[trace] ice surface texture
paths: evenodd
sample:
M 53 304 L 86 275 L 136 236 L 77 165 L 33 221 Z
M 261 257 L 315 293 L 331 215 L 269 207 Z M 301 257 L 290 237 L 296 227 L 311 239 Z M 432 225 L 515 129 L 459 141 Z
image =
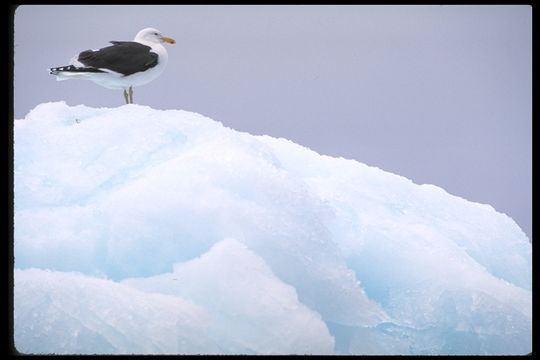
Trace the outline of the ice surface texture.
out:
M 25 119 L 14 121 L 15 149 L 15 346 L 23 353 L 51 353 L 350 354 L 524 354 L 532 350 L 531 242 L 512 219 L 488 206 L 466 201 L 432 185 L 417 185 L 405 178 L 350 160 L 320 155 L 288 140 L 237 132 L 199 114 L 175 110 L 161 111 L 138 105 L 96 109 L 57 102 L 38 105 Z

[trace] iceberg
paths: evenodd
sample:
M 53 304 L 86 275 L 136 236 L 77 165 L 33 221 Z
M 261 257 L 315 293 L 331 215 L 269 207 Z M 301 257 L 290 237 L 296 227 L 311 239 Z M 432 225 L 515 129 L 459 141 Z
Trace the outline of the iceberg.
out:
M 114 108 L 94 108 L 57 102 L 41 104 L 14 124 L 14 328 L 14 342 L 18 352 L 36 354 L 422 354 L 526 354 L 532 350 L 532 253 L 530 240 L 512 219 L 487 205 L 470 202 L 433 185 L 418 185 L 406 178 L 351 160 L 321 155 L 289 140 L 238 132 L 199 114 L 178 110 L 159 110 L 132 104 Z

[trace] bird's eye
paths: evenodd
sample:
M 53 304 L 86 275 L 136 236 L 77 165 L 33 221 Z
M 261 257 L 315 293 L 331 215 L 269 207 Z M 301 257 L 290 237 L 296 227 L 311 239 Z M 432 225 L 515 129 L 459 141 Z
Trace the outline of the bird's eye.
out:
M 157 32 L 153 34 L 157 36 L 159 34 Z

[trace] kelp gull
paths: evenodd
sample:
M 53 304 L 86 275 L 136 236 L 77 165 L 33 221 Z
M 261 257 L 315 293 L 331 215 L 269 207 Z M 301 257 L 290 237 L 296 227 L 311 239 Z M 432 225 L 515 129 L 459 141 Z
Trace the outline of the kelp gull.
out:
M 157 78 L 163 71 L 167 63 L 168 55 L 163 43 L 175 44 L 175 39 L 163 36 L 160 31 L 153 28 L 145 28 L 136 35 L 134 41 L 110 41 L 113 45 L 96 50 L 87 50 L 80 53 L 77 58 L 73 58 L 68 66 L 49 68 L 50 74 L 56 75 L 56 80 L 64 80 L 73 78 L 90 80 L 109 89 L 123 89 L 126 103 L 133 103 L 133 87 L 143 85 Z

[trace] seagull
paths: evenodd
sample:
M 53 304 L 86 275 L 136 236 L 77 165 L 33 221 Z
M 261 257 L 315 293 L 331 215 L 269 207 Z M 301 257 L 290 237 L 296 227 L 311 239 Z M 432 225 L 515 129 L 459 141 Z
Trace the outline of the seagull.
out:
M 169 37 L 163 36 L 159 30 L 152 28 L 145 28 L 137 33 L 133 41 L 110 41 L 112 45 L 96 50 L 85 50 L 71 60 L 69 65 L 49 69 L 49 73 L 56 76 L 57 81 L 72 79 L 83 79 L 90 80 L 97 84 L 110 89 L 123 89 L 124 98 L 127 104 L 133 103 L 133 87 L 143 85 L 155 79 L 163 72 L 168 60 L 168 55 L 163 43 L 175 44 L 175 40 Z

